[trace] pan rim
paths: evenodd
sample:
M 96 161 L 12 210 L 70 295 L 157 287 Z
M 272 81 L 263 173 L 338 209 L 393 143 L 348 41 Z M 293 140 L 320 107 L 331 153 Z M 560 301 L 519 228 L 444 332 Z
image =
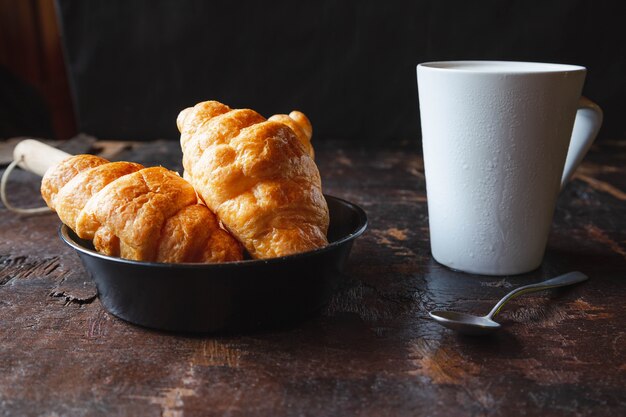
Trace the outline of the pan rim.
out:
M 322 253 L 330 251 L 362 235 L 367 228 L 368 224 L 367 216 L 364 210 L 356 204 L 341 198 L 325 194 L 324 198 L 334 200 L 346 205 L 356 213 L 358 217 L 358 225 L 352 232 L 334 241 L 323 247 L 310 251 L 273 258 L 263 259 L 250 259 L 238 261 L 218 263 L 168 263 L 139 261 L 105 255 L 83 246 L 76 242 L 69 234 L 71 229 L 63 223 L 59 226 L 58 233 L 61 239 L 69 246 L 81 253 L 91 257 L 99 258 L 106 261 L 143 267 L 148 266 L 158 268 L 170 269 L 174 268 L 193 269 L 214 269 L 233 268 L 282 263 L 318 255 Z

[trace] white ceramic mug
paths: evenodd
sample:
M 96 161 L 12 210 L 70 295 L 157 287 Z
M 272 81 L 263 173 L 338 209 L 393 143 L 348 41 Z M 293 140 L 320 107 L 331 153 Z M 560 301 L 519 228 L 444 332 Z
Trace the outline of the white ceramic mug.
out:
M 598 106 L 581 96 L 586 70 L 580 66 L 542 63 L 489 61 L 451 61 L 425 63 L 417 65 L 417 73 L 432 255 L 438 262 L 456 270 L 487 275 L 510 275 L 524 273 L 538 268 L 542 261 L 559 191 L 571 176 L 594 140 L 602 122 L 602 111 Z

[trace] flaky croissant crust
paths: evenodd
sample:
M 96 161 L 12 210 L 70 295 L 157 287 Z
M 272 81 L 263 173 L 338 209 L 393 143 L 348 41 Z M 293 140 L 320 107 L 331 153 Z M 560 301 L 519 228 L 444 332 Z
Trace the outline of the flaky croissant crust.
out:
M 105 254 L 134 260 L 164 262 L 215 262 L 242 260 L 242 249 L 233 237 L 220 227 L 215 215 L 205 206 L 198 203 L 196 192 L 190 184 L 175 173 L 162 167 L 145 168 L 139 164 L 128 162 L 109 162 L 105 159 L 90 155 L 76 155 L 47 170 L 42 181 L 41 193 L 48 206 L 56 211 L 62 221 L 76 232 L 79 237 L 92 240 L 96 250 Z
M 274 116 L 267 120 L 255 111 L 248 109 L 232 109 L 216 101 L 207 101 L 182 111 L 177 118 L 183 152 L 184 177 L 191 182 L 207 205 L 216 213 L 223 223 L 246 248 L 253 258 L 269 258 L 312 250 L 329 244 L 326 237 L 329 222 L 328 207 L 322 192 L 320 175 L 313 158 L 313 150 L 310 144 L 312 128 L 306 116 L 299 112 Z

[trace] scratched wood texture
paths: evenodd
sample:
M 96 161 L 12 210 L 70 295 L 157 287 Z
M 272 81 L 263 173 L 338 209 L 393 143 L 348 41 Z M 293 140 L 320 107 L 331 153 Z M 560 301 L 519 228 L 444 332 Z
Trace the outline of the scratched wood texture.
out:
M 292 327 L 239 335 L 175 335 L 135 327 L 108 314 L 98 301 L 94 286 L 74 253 L 57 238 L 58 221 L 55 214 L 25 217 L 0 209 L 0 416 L 327 416 L 416 416 L 512 416 L 517 415 L 568 416 L 626 416 L 626 144 L 607 141 L 595 146 L 560 197 L 544 263 L 539 270 L 522 276 L 491 278 L 453 272 L 435 263 L 429 255 L 426 200 L 422 161 L 418 150 L 411 145 L 382 149 L 349 148 L 334 142 L 316 150 L 326 192 L 358 203 L 368 212 L 370 230 L 356 242 L 350 261 L 349 279 L 318 316 Z M 487 312 L 492 303 L 511 288 L 572 270 L 583 270 L 592 280 L 573 288 L 529 295 L 512 301 L 499 316 L 506 330 L 490 338 L 460 337 L 436 325 L 426 316 L 429 309 L 450 307 L 475 312 Z M 164 141 L 134 145 L 116 157 L 181 170 L 178 144 Z M 17 171 L 8 184 L 13 203 L 23 206 L 38 206 L 39 179 L 30 174 Z M 99 149 L 90 138 L 81 137 L 69 143 L 75 153 Z

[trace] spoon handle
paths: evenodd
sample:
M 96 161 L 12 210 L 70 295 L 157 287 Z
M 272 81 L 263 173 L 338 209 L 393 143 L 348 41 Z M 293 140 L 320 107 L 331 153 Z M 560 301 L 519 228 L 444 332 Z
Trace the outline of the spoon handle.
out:
M 574 271 L 541 282 L 520 287 L 512 291 L 502 298 L 494 307 L 486 317 L 492 319 L 508 301 L 517 296 L 532 292 L 534 292 L 553 288 L 566 286 L 582 282 L 588 279 L 586 275 L 578 271 Z

